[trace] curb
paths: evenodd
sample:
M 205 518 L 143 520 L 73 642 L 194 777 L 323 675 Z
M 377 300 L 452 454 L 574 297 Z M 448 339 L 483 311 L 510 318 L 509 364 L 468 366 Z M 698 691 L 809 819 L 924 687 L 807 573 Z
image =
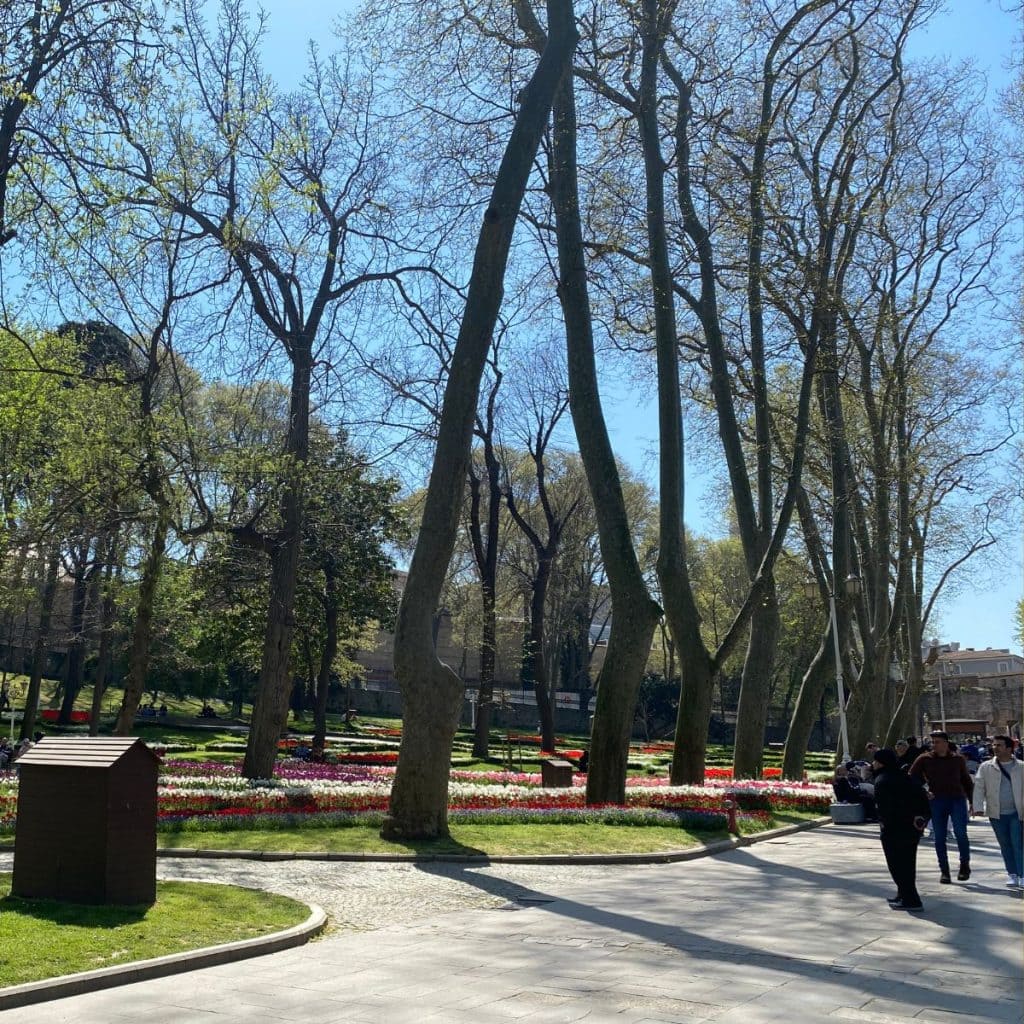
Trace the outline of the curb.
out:
M 304 944 L 323 930 L 327 923 L 327 915 L 319 906 L 309 903 L 310 915 L 305 922 L 282 931 L 263 936 L 91 971 L 0 989 L 0 1011 L 162 977 L 277 952 Z
M 455 854 L 322 853 L 289 853 L 243 850 L 157 849 L 157 857 L 164 858 L 230 859 L 272 861 L 325 861 L 367 863 L 412 863 L 503 864 L 573 865 L 654 864 L 683 862 L 786 836 L 831 823 L 831 818 L 826 816 L 746 836 L 735 837 L 691 848 L 647 853 L 612 854 L 489 855 Z

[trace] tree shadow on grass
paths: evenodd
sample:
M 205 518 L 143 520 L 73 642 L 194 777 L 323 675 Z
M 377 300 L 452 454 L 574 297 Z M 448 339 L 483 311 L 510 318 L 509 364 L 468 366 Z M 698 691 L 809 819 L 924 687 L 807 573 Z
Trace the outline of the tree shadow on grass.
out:
M 8 895 L 0 900 L 0 919 L 7 915 L 16 915 L 23 918 L 52 922 L 60 926 L 70 926 L 91 929 L 111 929 L 137 923 L 143 920 L 152 908 L 148 905 L 102 905 L 80 904 L 47 899 L 24 899 Z
M 387 843 L 395 848 L 394 853 L 404 852 L 411 853 L 426 860 L 459 860 L 463 858 L 472 859 L 474 863 L 489 863 L 489 856 L 484 850 L 464 844 L 451 837 L 432 839 L 405 839 L 388 837 Z

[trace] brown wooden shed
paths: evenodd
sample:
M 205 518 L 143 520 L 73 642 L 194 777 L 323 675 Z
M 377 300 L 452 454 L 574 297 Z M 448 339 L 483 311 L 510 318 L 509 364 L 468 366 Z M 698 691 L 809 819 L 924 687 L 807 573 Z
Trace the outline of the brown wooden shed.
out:
M 158 757 L 138 738 L 46 737 L 18 759 L 19 784 L 12 895 L 25 898 L 50 898 L 70 902 L 104 904 L 151 904 L 155 901 Z

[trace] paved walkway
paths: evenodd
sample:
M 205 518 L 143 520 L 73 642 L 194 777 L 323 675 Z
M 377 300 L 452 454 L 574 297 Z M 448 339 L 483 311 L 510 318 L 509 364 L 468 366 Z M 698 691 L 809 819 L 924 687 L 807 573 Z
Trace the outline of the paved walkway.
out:
M 163 877 L 204 877 L 260 885 L 319 901 L 341 927 L 306 947 L 256 959 L 6 1012 L 2 1024 L 122 1024 L 129 1021 L 175 1024 L 277 1024 L 478 1024 L 486 1022 L 659 1024 L 708 1020 L 741 1022 L 898 1021 L 917 1017 L 930 1023 L 990 1021 L 1021 1023 L 1022 942 L 1021 897 L 1005 889 L 1000 858 L 987 822 L 971 822 L 975 862 L 971 881 L 941 887 L 930 847 L 919 853 L 919 886 L 926 904 L 924 916 L 892 912 L 883 900 L 891 890 L 874 827 L 829 827 L 788 836 L 693 862 L 653 866 L 424 865 L 317 862 L 159 861 Z

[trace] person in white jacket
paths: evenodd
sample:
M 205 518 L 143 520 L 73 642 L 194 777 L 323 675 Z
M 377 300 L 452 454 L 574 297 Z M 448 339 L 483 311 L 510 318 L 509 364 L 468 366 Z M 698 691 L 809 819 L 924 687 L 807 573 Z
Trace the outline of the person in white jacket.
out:
M 997 735 L 992 742 L 994 757 L 981 763 L 976 776 L 973 797 L 974 814 L 987 814 L 1000 847 L 1007 873 L 1007 886 L 1012 887 L 1024 886 L 1024 831 L 1021 826 L 1024 815 L 1024 764 L 1013 757 L 1013 741 L 1008 735 Z

